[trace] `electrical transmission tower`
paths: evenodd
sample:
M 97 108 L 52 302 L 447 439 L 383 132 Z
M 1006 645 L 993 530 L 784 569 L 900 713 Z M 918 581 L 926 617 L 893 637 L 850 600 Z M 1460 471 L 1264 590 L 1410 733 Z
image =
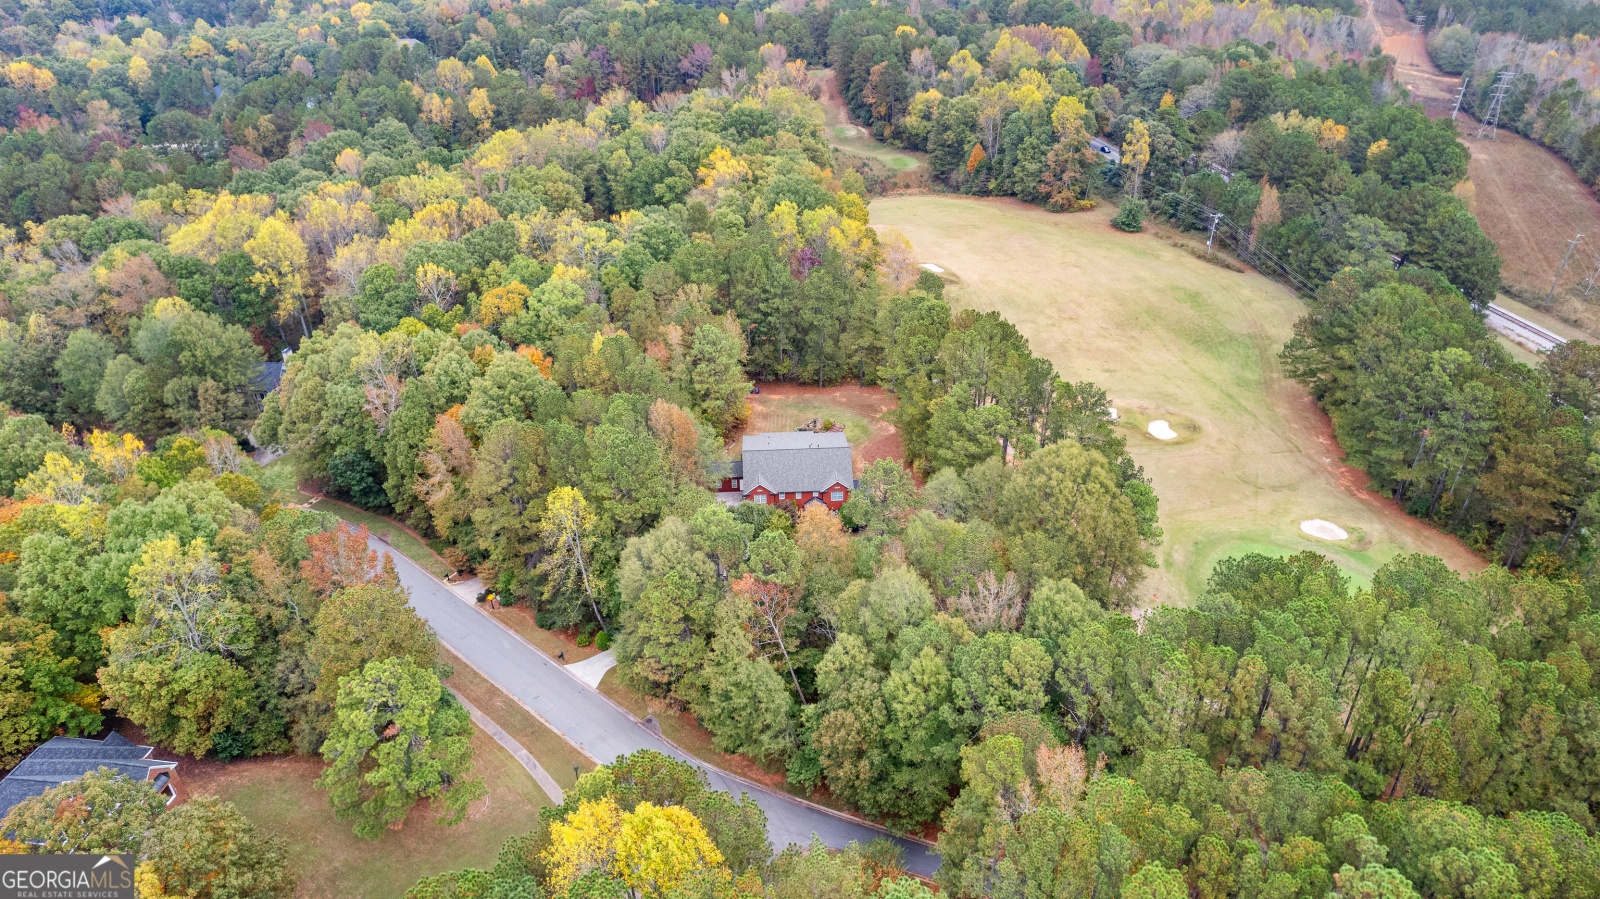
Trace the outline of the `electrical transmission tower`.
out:
M 1452 121 L 1456 120 L 1461 108 L 1470 78 L 1470 75 L 1465 75 L 1454 103 L 1451 117 Z
M 1554 294 L 1559 284 L 1562 276 L 1576 246 L 1584 237 L 1583 233 L 1579 233 L 1569 242 L 1569 246 L 1558 269 L 1545 303 L 1546 309 L 1553 301 Z
M 1515 76 L 1515 71 L 1501 71 L 1497 76 L 1491 100 L 1491 105 L 1477 132 L 1477 138 L 1481 139 L 1487 134 L 1492 140 L 1497 137 L 1498 120 L 1503 102 L 1508 91 L 1512 80 Z

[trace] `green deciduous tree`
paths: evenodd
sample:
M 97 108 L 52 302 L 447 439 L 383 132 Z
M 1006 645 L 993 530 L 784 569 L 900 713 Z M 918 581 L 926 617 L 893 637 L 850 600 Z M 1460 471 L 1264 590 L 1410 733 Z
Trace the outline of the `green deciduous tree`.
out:
M 35 746 L 58 733 L 79 737 L 99 730 L 102 721 L 97 689 L 79 683 L 73 678 L 79 667 L 75 658 L 62 659 L 57 655 L 53 633 L 36 622 L 12 615 L 0 615 L 0 764 L 15 765 Z
M 385 829 L 400 827 L 414 804 L 424 798 L 436 801 L 441 807 L 440 823 L 458 823 L 469 803 L 485 794 L 483 782 L 467 779 L 472 760 L 470 719 L 464 707 L 443 687 L 437 675 L 407 659 L 393 658 L 371 662 L 342 681 L 335 706 L 335 721 L 321 753 L 328 766 L 315 784 L 326 792 L 340 819 L 353 820 L 357 835 L 376 840 Z
M 243 726 L 258 709 L 256 685 L 237 659 L 255 640 L 253 623 L 241 605 L 222 586 L 218 559 L 198 539 L 185 546 L 171 535 L 147 543 L 129 573 L 129 593 L 135 601 L 133 621 L 110 632 L 106 645 L 109 663 L 99 673 L 109 703 L 148 731 L 152 737 L 177 750 L 199 754 L 209 751 L 217 734 Z
M 1014 566 L 1032 584 L 1048 578 L 1068 578 L 1083 588 L 1085 594 L 1111 609 L 1127 607 L 1149 561 L 1149 552 L 1143 545 L 1131 501 L 1119 490 L 1109 465 L 1101 455 L 1070 442 L 1053 443 L 1027 459 L 1003 489 L 997 522 L 1006 535 Z

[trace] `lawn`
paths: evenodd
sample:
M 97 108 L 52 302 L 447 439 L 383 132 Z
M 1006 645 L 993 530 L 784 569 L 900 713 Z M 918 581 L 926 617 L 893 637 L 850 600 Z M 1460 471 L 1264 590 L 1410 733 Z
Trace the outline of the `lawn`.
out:
M 453 668 L 453 674 L 445 682 L 475 707 L 486 715 L 532 754 L 564 790 L 572 787 L 576 780 L 574 766 L 584 772 L 596 767 L 585 755 L 537 718 L 513 698 L 486 679 L 449 650 L 441 648 L 440 660 Z
M 1105 389 L 1123 417 L 1119 427 L 1159 495 L 1164 541 L 1155 551 L 1159 565 L 1144 585 L 1141 604 L 1188 601 L 1198 594 L 1216 561 L 1245 552 L 1324 551 L 1363 583 L 1377 567 L 1401 552 L 1438 554 L 1460 570 L 1475 570 L 1484 564 L 1455 540 L 1402 513 L 1395 505 L 1365 489 L 1364 476 L 1343 464 L 1325 417 L 1301 388 L 1283 377 L 1276 355 L 1305 308 L 1297 298 L 1264 278 L 1211 265 L 1173 242 L 1187 239 L 1168 233 L 1123 234 L 1109 227 L 1110 209 L 1060 216 L 1015 201 L 907 195 L 877 200 L 870 205 L 873 224 L 898 228 L 912 240 L 920 259 L 946 268 L 951 304 L 1001 312 L 1070 380 L 1093 380 Z M 1342 545 L 1303 535 L 1298 524 L 1313 517 L 1337 522 L 1353 535 Z M 1154 419 L 1168 419 L 1181 436 L 1167 444 L 1150 436 L 1143 427 Z
M 840 162 L 853 167 L 859 160 L 869 167 L 880 166 L 879 173 L 892 183 L 885 186 L 898 190 L 926 185 L 920 177 L 926 170 L 924 154 L 898 149 L 875 140 L 868 130 L 852 122 L 839 91 L 833 70 L 819 68 L 808 73 L 821 87 L 819 98 L 824 111 L 826 130 L 830 146 L 838 156 L 844 157 Z
M 531 830 L 548 798 L 516 760 L 482 731 L 474 729 L 474 774 L 489 786 L 488 796 L 470 805 L 467 818 L 453 827 L 437 827 L 434 814 L 425 805 L 414 809 L 401 830 L 386 832 L 380 840 L 368 841 L 355 836 L 349 823 L 336 820 L 325 795 L 311 785 L 323 768 L 320 759 L 303 757 L 249 759 L 226 763 L 198 761 L 181 771 L 183 789 L 190 795 L 214 795 L 233 801 L 257 827 L 284 840 L 291 870 L 299 880 L 296 896 L 317 899 L 325 897 L 391 899 L 402 896 L 420 877 L 462 867 L 490 867 L 503 840 Z
M 895 407 L 896 399 L 882 387 L 862 387 L 846 384 L 825 388 L 807 385 L 774 382 L 761 384 L 761 393 L 748 396 L 750 415 L 743 428 L 731 436 L 728 450 L 735 456 L 739 455 L 740 439 L 745 434 L 794 431 L 815 422 L 829 421 L 841 427 L 852 448 L 855 473 L 859 475 L 866 465 L 880 458 L 904 459 L 904 449 L 897 431 L 885 416 Z

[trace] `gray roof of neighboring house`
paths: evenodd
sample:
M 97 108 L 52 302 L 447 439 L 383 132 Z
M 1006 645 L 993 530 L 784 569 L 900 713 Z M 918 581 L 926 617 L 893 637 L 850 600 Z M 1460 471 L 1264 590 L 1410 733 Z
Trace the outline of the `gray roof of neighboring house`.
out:
M 252 379 L 251 385 L 254 390 L 264 396 L 277 388 L 283 376 L 286 367 L 284 362 L 263 362 L 259 366 L 255 375 Z
M 114 732 L 102 740 L 62 737 L 56 737 L 37 748 L 0 781 L 0 817 L 4 816 L 15 804 L 59 784 L 74 780 L 102 767 L 112 768 L 136 780 L 148 780 L 151 769 L 175 769 L 177 762 L 149 758 L 153 747 L 136 745 Z
M 820 433 L 797 431 L 748 435 L 742 440 L 742 491 L 748 493 L 758 485 L 776 493 L 821 491 L 837 483 L 849 487 L 853 484 L 852 448 L 843 433 Z

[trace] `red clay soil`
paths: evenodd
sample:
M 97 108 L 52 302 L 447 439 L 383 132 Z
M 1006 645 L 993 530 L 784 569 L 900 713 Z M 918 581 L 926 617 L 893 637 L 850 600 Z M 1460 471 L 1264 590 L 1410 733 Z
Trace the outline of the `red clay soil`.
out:
M 1386 525 L 1405 531 L 1416 544 L 1428 547 L 1428 551 L 1441 557 L 1451 568 L 1463 573 L 1476 572 L 1488 567 L 1488 562 L 1458 538 L 1410 514 L 1391 497 L 1370 488 L 1368 475 L 1360 469 L 1345 462 L 1345 452 L 1336 439 L 1330 419 L 1312 397 L 1295 385 L 1290 385 L 1295 395 L 1280 397 L 1280 403 L 1287 413 L 1287 419 L 1308 453 L 1320 459 L 1343 490 L 1365 504 L 1379 510 Z
M 903 442 L 897 430 L 885 417 L 898 405 L 895 397 L 884 388 L 847 385 L 823 388 L 784 382 L 764 382 L 759 385 L 761 393 L 748 395 L 751 414 L 745 426 L 730 437 L 730 448 L 737 452 L 738 440 L 746 432 L 756 433 L 769 428 L 764 423 L 777 413 L 787 399 L 825 403 L 862 416 L 871 423 L 870 437 L 860 445 L 853 448 L 854 471 L 858 476 L 866 465 L 881 458 L 890 458 L 905 464 L 905 452 Z

